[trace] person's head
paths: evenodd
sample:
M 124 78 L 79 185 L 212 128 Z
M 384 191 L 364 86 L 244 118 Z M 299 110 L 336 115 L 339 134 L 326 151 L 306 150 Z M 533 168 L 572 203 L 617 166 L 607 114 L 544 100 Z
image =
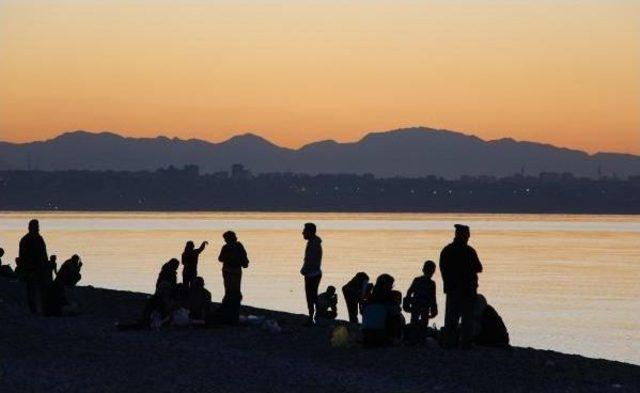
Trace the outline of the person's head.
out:
M 424 275 L 430 278 L 432 277 L 435 272 L 436 268 L 436 266 L 435 262 L 434 262 L 430 260 L 424 262 L 422 270 Z
M 332 296 L 335 295 L 336 291 L 336 288 L 333 286 L 328 286 L 326 291 L 328 295 Z
M 0 257 L 1 259 L 2 255 L 3 257 L 5 252 L 3 248 L 0 248 Z
M 198 276 L 194 281 L 194 286 L 197 288 L 204 288 L 205 284 L 204 280 L 202 277 Z
M 394 283 L 394 279 L 391 275 L 384 273 L 386 274 L 382 274 L 377 278 L 376 283 L 374 287 L 374 292 L 390 292 L 393 288 Z
M 175 258 L 173 258 L 169 260 L 165 265 L 167 268 L 168 269 L 175 271 L 177 271 L 179 267 L 180 262 Z
M 80 259 L 79 255 L 75 254 L 73 256 L 72 254 L 71 260 L 72 262 L 77 264 L 80 260 Z
M 355 276 L 356 281 L 361 283 L 368 282 L 369 280 L 369 276 L 364 272 L 358 272 Z
M 185 247 L 184 251 L 186 252 L 193 251 L 195 249 L 195 245 L 194 245 L 193 241 L 187 241 L 185 245 Z
M 234 243 L 237 241 L 237 237 L 235 232 L 231 231 L 226 231 L 225 233 L 224 231 L 223 237 L 224 241 L 228 244 Z
M 39 233 L 39 222 L 37 219 L 33 219 L 29 221 L 28 228 L 29 233 L 31 233 L 35 234 Z
M 57 260 L 57 256 L 55 254 L 51 254 L 53 255 L 50 255 L 50 260 L 49 258 L 50 262 L 51 262 L 55 263 Z
M 469 226 L 460 224 L 456 224 L 454 225 L 455 229 L 455 240 L 456 240 L 465 244 L 467 243 L 470 237 L 470 230 Z
M 312 238 L 315 237 L 317 229 L 316 225 L 313 223 L 305 223 L 304 226 L 302 234 L 304 239 L 307 240 Z

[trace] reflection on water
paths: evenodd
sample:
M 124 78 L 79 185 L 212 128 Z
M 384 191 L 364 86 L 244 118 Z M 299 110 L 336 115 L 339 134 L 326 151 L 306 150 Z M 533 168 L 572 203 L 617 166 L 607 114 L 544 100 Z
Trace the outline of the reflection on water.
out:
M 244 302 L 258 306 L 297 312 L 305 312 L 303 282 L 298 273 L 304 248 L 301 232 L 303 222 L 317 222 L 324 249 L 322 289 L 331 284 L 341 286 L 358 271 L 367 271 L 371 277 L 387 271 L 396 278 L 396 287 L 404 292 L 427 258 L 437 260 L 440 251 L 451 239 L 453 222 L 467 222 L 472 228 L 472 243 L 486 268 L 480 277 L 480 290 L 502 315 L 510 331 L 513 344 L 626 361 L 640 364 L 640 216 L 620 216 L 409 214 L 257 213 L 43 213 L 0 213 L 0 246 L 6 249 L 5 263 L 15 257 L 19 238 L 25 231 L 28 218 L 39 218 L 49 251 L 65 259 L 73 253 L 79 253 L 85 262 L 82 283 L 104 287 L 151 292 L 161 263 L 179 256 L 186 240 L 209 240 L 210 244 L 201 257 L 199 270 L 218 301 L 221 297 L 222 285 L 217 258 L 224 230 L 235 229 L 248 251 L 252 263 L 243 278 Z M 444 304 L 440 278 L 436 272 L 440 309 L 443 314 Z M 345 303 L 339 302 L 339 314 L 346 319 Z M 441 326 L 442 315 L 434 321 Z

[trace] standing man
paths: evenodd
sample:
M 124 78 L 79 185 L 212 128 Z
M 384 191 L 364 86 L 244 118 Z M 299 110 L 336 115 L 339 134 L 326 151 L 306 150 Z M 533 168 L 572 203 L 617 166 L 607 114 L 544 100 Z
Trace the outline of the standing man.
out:
M 223 238 L 225 242 L 220 252 L 218 260 L 223 264 L 222 271 L 225 295 L 222 300 L 222 307 L 223 317 L 226 323 L 237 324 L 239 316 L 240 306 L 242 298 L 241 287 L 242 269 L 247 268 L 249 264 L 248 256 L 244 247 L 238 240 L 234 231 L 228 231 L 223 234 Z
M 306 325 L 310 326 L 314 324 L 314 317 L 318 294 L 318 290 L 322 274 L 321 268 L 322 252 L 321 240 L 316 234 L 317 229 L 315 223 L 305 223 L 302 234 L 307 243 L 305 251 L 304 262 L 300 272 L 304 277 L 306 298 L 309 318 Z
M 446 302 L 444 336 L 444 347 L 454 347 L 458 342 L 458 333 L 460 329 L 459 342 L 463 349 L 470 348 L 473 326 L 473 307 L 477 292 L 478 282 L 478 273 L 482 272 L 482 266 L 476 252 L 468 243 L 470 236 L 469 226 L 456 224 L 454 241 L 441 251 L 439 265 L 443 281 L 443 288 L 446 295 Z M 459 327 L 461 319 L 461 329 Z
M 26 284 L 28 304 L 32 313 L 41 313 L 43 309 L 44 278 L 45 270 L 48 260 L 45 241 L 39 233 L 39 221 L 34 219 L 28 223 L 28 233 L 22 237 L 19 243 L 19 254 L 18 259 L 20 266 L 21 274 Z

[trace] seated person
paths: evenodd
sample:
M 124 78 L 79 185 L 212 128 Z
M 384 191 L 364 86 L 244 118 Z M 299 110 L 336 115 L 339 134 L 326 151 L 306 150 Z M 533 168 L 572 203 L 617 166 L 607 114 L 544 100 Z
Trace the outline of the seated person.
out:
M 474 335 L 473 342 L 478 345 L 484 346 L 501 347 L 508 347 L 510 342 L 508 331 L 502 319 L 495 309 L 487 303 L 486 298 L 482 295 L 478 293 L 474 306 Z
M 328 286 L 326 292 L 318 295 L 317 299 L 316 308 L 316 318 L 320 318 L 330 320 L 334 320 L 337 316 L 337 299 L 336 290 L 334 286 Z
M 391 342 L 391 331 L 395 327 L 391 321 L 400 311 L 398 303 L 393 299 L 398 296 L 393 294 L 393 288 L 394 278 L 387 274 L 383 274 L 378 277 L 368 300 L 364 305 L 362 314 L 363 318 L 361 328 L 362 328 L 363 344 L 366 347 L 372 347 L 385 345 Z
M 167 282 L 173 290 L 177 285 L 177 273 L 180 263 L 177 258 L 173 258 L 165 263 L 162 267 L 157 279 L 156 286 L 156 291 L 161 282 Z
M 69 287 L 75 286 L 79 282 L 81 278 L 80 270 L 83 265 L 78 255 L 74 254 L 73 256 L 62 264 L 58 271 L 56 279 L 60 279 L 60 281 L 64 286 Z
M 205 287 L 204 281 L 202 277 L 196 277 L 192 285 L 189 289 L 188 297 L 189 315 L 191 319 L 204 320 L 209 313 L 211 306 L 211 294 Z
M 49 283 L 45 283 L 43 302 L 43 312 L 45 316 L 71 316 L 80 314 L 78 305 L 68 300 L 66 294 L 65 285 L 59 277 L 58 277 Z
M 392 301 L 387 311 L 386 324 L 386 331 L 388 339 L 393 343 L 397 343 L 401 341 L 403 337 L 403 333 L 406 321 L 401 309 L 402 299 L 402 295 L 400 291 L 395 290 L 391 292 L 391 297 Z
M 0 248 L 0 277 L 11 278 L 16 278 L 17 276 L 15 272 L 13 270 L 9 265 L 2 265 L 2 263 L 1 259 L 4 255 L 4 249 Z

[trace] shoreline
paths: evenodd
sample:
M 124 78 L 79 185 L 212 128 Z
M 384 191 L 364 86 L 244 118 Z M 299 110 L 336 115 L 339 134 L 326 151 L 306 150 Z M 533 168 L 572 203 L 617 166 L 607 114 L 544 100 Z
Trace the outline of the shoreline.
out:
M 589 358 L 546 350 L 515 347 L 508 349 L 477 348 L 471 351 L 444 350 L 435 345 L 412 347 L 403 346 L 372 349 L 331 347 L 329 340 L 331 327 L 302 328 L 303 315 L 243 306 L 242 313 L 266 316 L 277 320 L 283 328 L 283 333 L 271 333 L 249 326 L 178 330 L 117 332 L 114 326 L 115 321 L 137 318 L 148 294 L 89 287 L 74 288 L 71 295 L 83 304 L 86 312 L 76 317 L 48 318 L 30 315 L 24 302 L 24 289 L 21 283 L 0 279 L 0 382 L 8 388 L 3 392 L 40 391 L 141 391 L 158 392 L 182 390 L 247 392 L 260 391 L 288 392 L 303 391 L 386 392 L 392 391 L 413 392 L 428 391 L 463 392 L 527 391 L 634 392 L 640 385 L 640 366 L 616 361 Z

